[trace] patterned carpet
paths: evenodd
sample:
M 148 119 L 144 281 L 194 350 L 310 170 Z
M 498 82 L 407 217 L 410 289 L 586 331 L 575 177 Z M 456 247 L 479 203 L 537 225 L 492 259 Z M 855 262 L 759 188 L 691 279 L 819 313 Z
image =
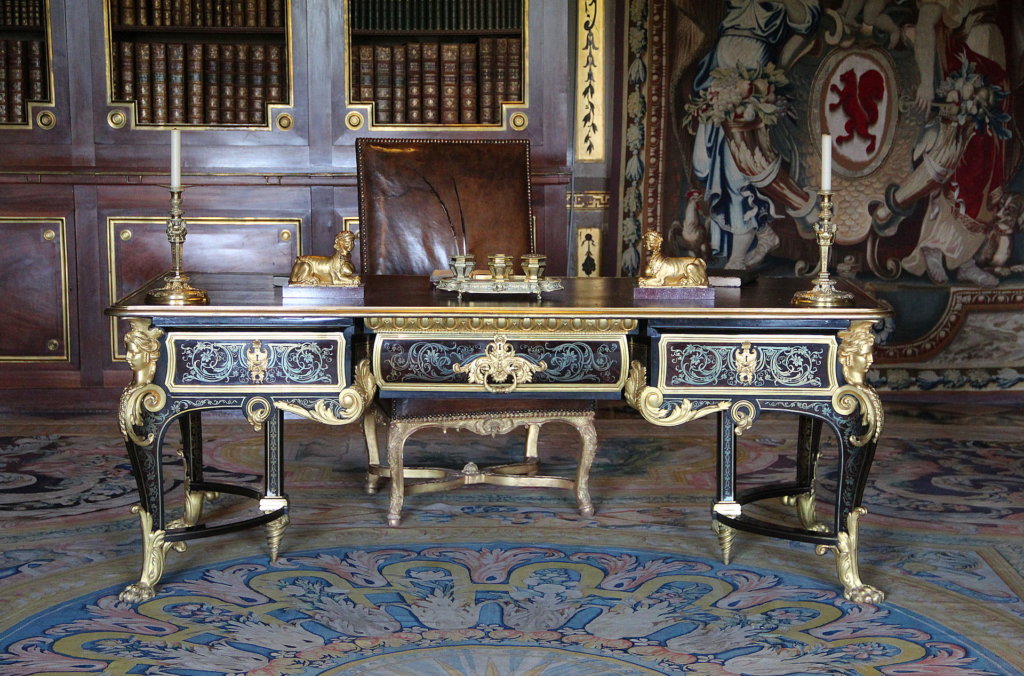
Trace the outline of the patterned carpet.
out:
M 136 674 L 495 674 L 871 674 L 939 676 L 1024 673 L 1019 641 L 1024 635 L 1024 410 L 996 407 L 888 405 L 887 424 L 864 501 L 870 513 L 861 520 L 861 576 L 889 594 L 879 606 L 860 606 L 843 600 L 832 556 L 817 557 L 811 546 L 738 533 L 730 565 L 722 565 L 707 513 L 714 494 L 714 421 L 703 420 L 675 430 L 652 427 L 620 407 L 602 411 L 592 488 L 597 514 L 579 517 L 569 492 L 488 486 L 407 498 L 402 527 L 385 528 L 386 496 L 362 493 L 364 446 L 356 428 L 329 428 L 289 418 L 285 436 L 291 519 L 277 564 L 270 564 L 261 528 L 194 542 L 182 553 L 171 551 L 156 598 L 134 606 L 116 601 L 120 588 L 138 578 L 140 542 L 137 518 L 127 513 L 136 496 L 130 468 L 112 415 L 59 419 L 0 418 L 0 674 L 81 673 Z M 209 478 L 242 483 L 259 480 L 261 438 L 240 419 L 220 415 L 204 421 Z M 765 417 L 740 439 L 741 487 L 792 475 L 793 420 Z M 409 462 L 451 465 L 507 461 L 513 439 L 424 434 L 409 443 Z M 572 430 L 552 425 L 540 437 L 544 472 L 571 473 L 579 440 Z M 226 496 L 208 505 L 207 512 L 226 520 L 250 507 Z M 179 501 L 181 463 L 168 451 L 168 488 Z M 775 503 L 757 506 L 764 517 L 794 521 L 790 508 Z M 833 474 L 824 470 L 819 495 L 830 498 Z M 827 443 L 822 468 L 827 470 L 833 445 Z

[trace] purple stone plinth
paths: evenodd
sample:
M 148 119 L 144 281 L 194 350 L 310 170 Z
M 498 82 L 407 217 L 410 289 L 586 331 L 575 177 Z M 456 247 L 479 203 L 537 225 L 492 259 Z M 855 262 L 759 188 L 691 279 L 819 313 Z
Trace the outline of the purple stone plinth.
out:
M 712 287 L 673 286 L 659 287 L 644 287 L 636 286 L 633 291 L 633 299 L 662 300 L 714 300 L 716 290 Z

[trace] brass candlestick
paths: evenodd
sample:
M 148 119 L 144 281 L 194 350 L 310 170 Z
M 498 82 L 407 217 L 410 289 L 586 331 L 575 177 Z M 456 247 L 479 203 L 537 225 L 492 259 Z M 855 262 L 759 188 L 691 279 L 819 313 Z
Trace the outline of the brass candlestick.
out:
M 820 256 L 819 273 L 813 283 L 812 289 L 796 293 L 791 301 L 795 304 L 822 307 L 832 307 L 852 304 L 853 298 L 851 293 L 837 290 L 834 281 L 830 278 L 828 268 L 831 248 L 835 240 L 836 226 L 832 220 L 832 190 L 819 190 L 820 208 L 818 221 L 814 226 Z
M 165 285 L 148 293 L 145 301 L 150 304 L 163 305 L 204 305 L 209 303 L 206 291 L 188 285 L 189 277 L 183 273 L 182 260 L 182 252 L 187 233 L 186 223 L 183 218 L 182 199 L 183 187 L 172 187 L 170 189 L 170 211 L 166 229 L 167 238 L 171 246 L 172 262 L 172 272 L 165 277 Z

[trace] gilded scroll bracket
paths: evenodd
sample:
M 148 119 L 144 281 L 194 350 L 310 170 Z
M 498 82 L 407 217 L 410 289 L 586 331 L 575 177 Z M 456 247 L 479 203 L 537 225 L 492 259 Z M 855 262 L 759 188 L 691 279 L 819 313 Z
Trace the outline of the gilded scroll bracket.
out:
M 874 322 L 865 320 L 852 322 L 850 328 L 837 334 L 841 342 L 838 351 L 838 356 L 846 383 L 833 394 L 832 404 L 837 413 L 848 416 L 860 409 L 863 426 L 867 428 L 864 436 L 851 436 L 850 441 L 854 446 L 863 446 L 878 439 L 884 424 L 884 412 L 881 401 L 874 389 L 867 383 L 866 374 L 873 362 L 874 334 L 871 329 Z
M 323 424 L 338 425 L 348 424 L 360 418 L 366 407 L 372 400 L 376 392 L 377 385 L 368 359 L 363 359 L 355 368 L 355 381 L 352 386 L 341 390 L 336 401 L 324 399 L 318 400 L 312 409 L 288 402 L 274 401 L 274 407 Z M 340 411 L 340 416 L 336 411 Z
M 683 424 L 710 414 L 729 409 L 731 404 L 727 401 L 718 402 L 695 410 L 690 400 L 684 399 L 664 409 L 664 395 L 659 389 L 647 385 L 647 368 L 635 359 L 631 364 L 624 390 L 625 400 L 650 423 L 661 426 L 673 426 Z
M 120 430 L 124 438 L 140 446 L 150 446 L 153 442 L 154 434 L 142 435 L 135 430 L 143 425 L 143 409 L 152 412 L 157 412 L 163 408 L 167 399 L 165 391 L 153 383 L 160 351 L 160 346 L 164 331 L 151 325 L 148 319 L 135 318 L 129 320 L 131 328 L 124 338 L 127 349 L 125 358 L 133 371 L 133 380 L 125 389 L 120 398 L 118 416 Z

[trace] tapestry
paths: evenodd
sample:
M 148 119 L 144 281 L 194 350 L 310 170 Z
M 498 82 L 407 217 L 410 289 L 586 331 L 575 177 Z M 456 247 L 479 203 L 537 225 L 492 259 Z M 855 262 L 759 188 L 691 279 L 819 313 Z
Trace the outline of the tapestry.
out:
M 721 273 L 797 276 L 810 279 L 818 273 L 820 255 L 813 228 L 819 217 L 819 189 L 823 184 L 821 138 L 830 149 L 835 236 L 830 265 L 832 276 L 850 278 L 893 307 L 895 317 L 879 326 L 873 382 L 880 389 L 1024 390 L 1024 345 L 1017 310 L 1024 306 L 1024 181 L 1020 169 L 1022 143 L 1017 121 L 1024 105 L 1023 76 L 1016 67 L 1024 45 L 1024 13 L 1009 0 L 722 0 L 630 0 L 623 15 L 622 188 L 620 216 L 620 274 L 635 275 L 642 266 L 640 237 L 646 228 L 662 231 L 669 254 L 704 256 Z

